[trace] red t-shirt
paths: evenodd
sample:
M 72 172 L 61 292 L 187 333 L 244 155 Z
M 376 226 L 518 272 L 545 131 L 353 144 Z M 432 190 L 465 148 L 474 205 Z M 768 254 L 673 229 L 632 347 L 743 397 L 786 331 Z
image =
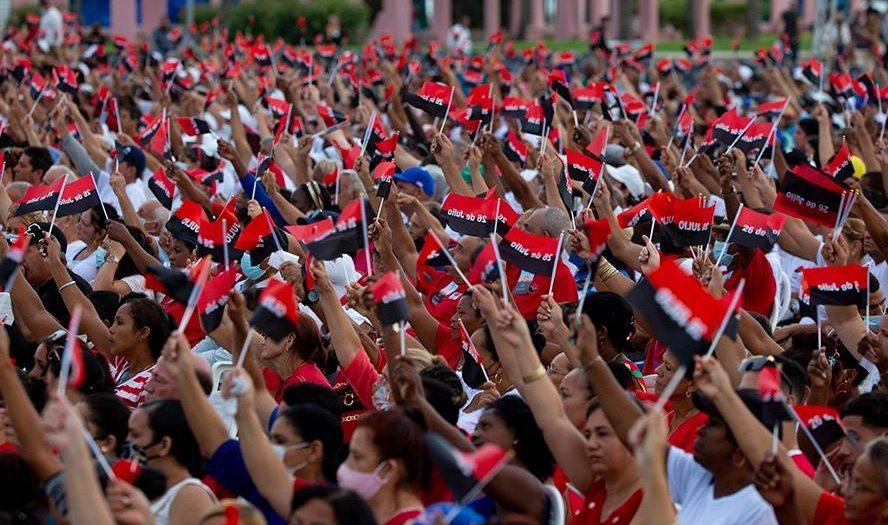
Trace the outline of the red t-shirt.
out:
M 506 269 L 507 281 L 512 293 L 515 303 L 523 317 L 528 320 L 536 319 L 538 309 L 543 295 L 547 294 L 551 278 L 546 275 L 536 275 L 524 272 L 516 266 L 511 265 Z M 559 261 L 556 271 L 553 292 L 556 303 L 570 303 L 578 301 L 578 291 L 574 277 L 569 268 L 563 261 Z
M 456 310 L 459 301 L 466 290 L 465 283 L 455 283 L 450 274 L 423 266 L 417 268 L 417 277 L 416 288 L 423 296 L 424 305 L 430 314 L 440 323 L 449 324 Z
M 552 477 L 552 483 L 566 501 L 568 507 L 565 509 L 566 515 L 571 516 L 578 514 L 582 511 L 584 500 L 583 494 L 570 484 L 565 474 L 559 465 L 556 465 Z
M 708 420 L 708 414 L 699 412 L 681 423 L 669 436 L 667 441 L 671 445 L 681 449 L 687 452 L 692 452 L 695 439 L 698 431 Z
M 366 408 L 373 408 L 373 387 L 378 380 L 380 375 L 370 361 L 367 353 L 361 350 L 347 366 L 341 369 L 341 373 L 352 387 L 359 400 Z
M 812 525 L 850 525 L 850 523 L 845 517 L 844 511 L 845 507 L 844 499 L 826 491 L 822 491 L 821 495 L 816 508 Z
M 752 258 L 747 266 L 735 268 L 731 276 L 725 284 L 725 290 L 732 291 L 737 288 L 741 279 L 745 278 L 746 282 L 743 292 L 741 307 L 746 310 L 756 312 L 767 317 L 771 314 L 776 292 L 776 284 L 772 268 L 764 253 L 760 250 L 756 249 Z
M 315 363 L 301 363 L 285 381 L 273 370 L 267 367 L 262 369 L 262 373 L 268 391 L 273 394 L 276 402 L 280 403 L 282 399 L 284 391 L 291 385 L 304 382 L 308 382 L 330 387 L 329 383 Z
M 462 350 L 460 340 L 453 337 L 448 324 L 439 324 L 435 333 L 436 344 L 435 353 L 445 359 L 450 367 L 455 370 L 459 367 L 462 357 Z
M 648 375 L 655 374 L 657 369 L 662 362 L 667 346 L 654 338 L 651 338 L 646 345 L 644 365 L 642 371 L 642 375 Z
M 570 521 L 569 525 L 600 525 L 616 523 L 627 524 L 631 522 L 638 509 L 642 500 L 642 489 L 638 489 L 607 517 L 600 515 L 607 497 L 607 492 L 603 480 L 592 484 L 587 492 L 582 508 Z

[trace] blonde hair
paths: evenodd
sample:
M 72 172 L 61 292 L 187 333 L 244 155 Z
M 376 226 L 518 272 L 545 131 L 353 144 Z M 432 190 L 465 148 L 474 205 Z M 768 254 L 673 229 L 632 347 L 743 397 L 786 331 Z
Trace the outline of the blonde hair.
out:
M 853 218 L 848 218 L 842 228 L 842 234 L 850 241 L 863 241 L 865 236 L 866 228 L 864 221 L 860 219 L 851 217 Z

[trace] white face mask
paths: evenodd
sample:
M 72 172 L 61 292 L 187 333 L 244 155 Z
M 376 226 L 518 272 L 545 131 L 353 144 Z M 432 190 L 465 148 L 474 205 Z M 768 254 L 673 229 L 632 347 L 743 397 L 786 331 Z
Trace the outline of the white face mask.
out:
M 310 443 L 302 443 L 295 445 L 271 444 L 277 458 L 282 462 L 290 475 L 294 475 L 299 470 L 305 467 L 310 462 L 307 460 L 292 466 L 287 465 L 285 458 L 286 455 L 289 450 L 296 450 L 306 448 L 310 446 Z

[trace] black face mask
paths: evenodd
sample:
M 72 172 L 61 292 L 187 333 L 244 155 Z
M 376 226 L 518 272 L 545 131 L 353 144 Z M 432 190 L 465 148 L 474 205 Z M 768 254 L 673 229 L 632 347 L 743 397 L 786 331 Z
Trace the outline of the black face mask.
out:
M 160 443 L 160 441 L 154 441 L 145 446 L 142 446 L 136 443 L 130 442 L 125 443 L 122 449 L 121 457 L 139 463 L 142 467 L 150 460 L 161 456 L 149 456 L 145 450 Z

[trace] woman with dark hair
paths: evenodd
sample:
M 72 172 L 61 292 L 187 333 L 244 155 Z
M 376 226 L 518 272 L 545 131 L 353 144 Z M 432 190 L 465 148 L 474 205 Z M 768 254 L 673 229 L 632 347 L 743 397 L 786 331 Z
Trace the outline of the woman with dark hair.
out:
M 340 486 L 354 491 L 367 502 L 377 521 L 383 525 L 401 525 L 421 515 L 424 507 L 421 498 L 426 483 L 429 478 L 429 468 L 423 429 L 399 410 L 372 412 L 358 423 L 349 446 L 349 454 L 345 462 L 338 468 L 337 479 Z
M 207 458 L 206 471 L 222 487 L 256 505 L 269 523 L 281 523 L 289 513 L 294 491 L 301 490 L 313 484 L 334 483 L 343 448 L 341 430 L 338 417 L 319 404 L 301 404 L 284 409 L 271 425 L 270 436 L 266 434 L 266 419 L 261 420 L 254 407 L 256 392 L 246 374 L 238 383 L 246 387 L 232 390 L 231 386 L 235 378 L 243 376 L 240 368 L 228 374 L 222 391 L 229 397 L 236 394 L 238 407 L 236 415 L 240 440 L 231 439 L 228 429 L 199 386 L 189 354 L 190 349 L 182 336 L 173 335 L 164 350 L 164 366 L 175 379 L 185 415 L 203 454 Z
M 87 430 L 94 439 L 100 450 L 111 463 L 120 456 L 128 433 L 128 421 L 131 413 L 116 395 L 108 393 L 100 393 L 85 396 L 76 406 Z
M 554 460 L 540 429 L 533 420 L 533 415 L 527 403 L 518 396 L 511 395 L 500 398 L 487 407 L 483 413 L 472 435 L 472 442 L 477 448 L 487 443 L 493 443 L 507 450 L 514 450 L 513 463 L 526 469 L 541 481 L 548 479 L 554 471 Z
M 624 298 L 613 292 L 600 292 L 595 294 L 589 295 L 583 306 L 583 314 L 589 317 L 596 328 L 599 352 L 604 360 L 609 363 L 622 363 L 631 371 L 635 381 L 635 389 L 644 392 L 646 388 L 641 372 L 634 363 L 625 354 L 632 350 L 632 340 L 635 333 L 634 314 L 632 308 Z
M 298 525 L 320 524 L 329 525 L 376 525 L 377 521 L 367 503 L 353 491 L 331 486 L 313 486 L 296 493 L 293 497 L 291 506 L 290 523 Z
M 127 406 L 134 409 L 146 401 L 144 385 L 148 380 L 172 328 L 172 324 L 167 313 L 155 302 L 148 299 L 133 299 L 122 304 L 115 316 L 114 322 L 108 330 L 108 340 L 110 353 L 113 357 L 112 365 L 112 373 L 116 386 L 116 393 Z
M 267 385 L 274 393 L 275 401 L 279 403 L 286 388 L 291 385 L 304 382 L 310 382 L 329 387 L 329 383 L 321 371 L 317 363 L 322 361 L 323 346 L 316 323 L 307 315 L 299 315 L 295 329 L 278 342 L 264 336 L 260 343 L 259 361 L 265 367 L 263 372 L 265 376 Z
M 109 205 L 104 208 L 100 206 L 95 206 L 81 213 L 76 224 L 76 232 L 77 240 L 69 244 L 66 251 L 67 266 L 73 272 L 90 282 L 94 280 L 98 270 L 105 262 L 106 250 L 100 246 L 107 235 L 107 220 L 120 220 L 115 208 Z
M 134 411 L 129 420 L 129 440 L 135 455 L 147 465 L 162 472 L 166 478 L 166 492 L 150 505 L 157 525 L 176 525 L 196 522 L 216 501 L 211 490 L 200 481 L 203 463 L 198 444 L 188 425 L 181 403 L 177 400 L 159 399 L 147 403 Z

